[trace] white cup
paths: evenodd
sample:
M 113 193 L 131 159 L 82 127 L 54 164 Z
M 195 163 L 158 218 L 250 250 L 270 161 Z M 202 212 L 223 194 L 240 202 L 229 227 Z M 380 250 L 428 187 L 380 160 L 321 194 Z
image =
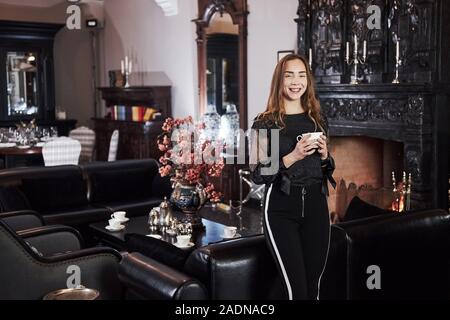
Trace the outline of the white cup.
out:
M 178 235 L 177 238 L 177 243 L 181 246 L 187 246 L 189 244 L 191 237 L 190 235 Z
M 297 141 L 300 141 L 303 136 L 305 135 L 309 135 L 308 140 L 318 140 L 321 136 L 324 133 L 322 132 L 307 132 L 309 133 L 305 133 L 302 135 L 298 135 L 297 137 Z
M 236 236 L 237 228 L 238 227 L 230 226 L 225 226 L 223 232 L 224 237 L 228 238 L 232 238 Z
M 115 219 L 111 219 L 107 220 L 109 221 L 109 226 L 112 228 L 116 229 L 120 227 L 121 226 L 121 222 L 119 220 Z
M 111 216 L 112 219 L 116 219 L 121 221 L 125 219 L 126 213 L 125 211 L 117 211 L 115 212 L 111 215 Z

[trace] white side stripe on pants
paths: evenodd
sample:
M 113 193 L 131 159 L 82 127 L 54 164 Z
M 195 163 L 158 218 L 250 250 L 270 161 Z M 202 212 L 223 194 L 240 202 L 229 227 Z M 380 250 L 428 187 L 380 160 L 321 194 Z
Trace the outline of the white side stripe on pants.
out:
M 329 232 L 328 241 L 328 245 L 325 262 L 321 273 L 319 277 L 318 284 L 318 289 L 317 293 L 316 300 L 319 300 L 320 292 L 320 284 L 322 276 L 325 270 L 328 258 L 330 246 L 331 238 L 331 225 L 329 222 Z
M 266 196 L 265 211 L 265 217 L 269 238 L 271 242 L 275 252 L 282 271 L 283 276 L 286 283 L 287 288 L 288 292 L 288 298 L 289 300 L 293 300 L 292 290 L 286 271 L 274 239 L 273 236 L 270 226 L 268 216 L 268 209 L 270 196 L 272 189 L 272 183 L 269 188 Z

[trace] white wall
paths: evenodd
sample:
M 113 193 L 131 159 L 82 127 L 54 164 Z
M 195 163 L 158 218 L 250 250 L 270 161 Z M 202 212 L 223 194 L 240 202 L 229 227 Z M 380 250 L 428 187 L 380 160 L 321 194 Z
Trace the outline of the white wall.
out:
M 77 120 L 77 126 L 85 126 L 92 127 L 90 119 L 94 116 L 94 90 L 92 66 L 92 55 L 91 38 L 88 31 L 84 30 L 70 30 L 64 28 L 57 33 L 55 38 L 54 47 L 55 83 L 55 94 L 56 106 L 65 110 L 67 118 Z
M 104 59 L 102 77 L 103 85 L 109 85 L 107 71 L 114 69 L 120 69 L 120 61 L 126 54 L 132 57 L 135 65 L 133 69 L 137 72 L 156 71 L 164 71 L 172 82 L 172 112 L 175 117 L 182 117 L 190 115 L 198 116 L 197 77 L 197 62 L 195 38 L 195 25 L 191 20 L 197 17 L 197 1 L 190 1 L 182 0 L 178 2 L 179 8 L 179 15 L 166 17 L 153 0 L 134 0 L 130 1 L 116 0 L 107 0 L 105 4 L 105 26 L 103 43 L 104 49 Z
M 265 110 L 270 88 L 270 85 L 273 71 L 277 62 L 277 51 L 286 50 L 295 50 L 297 45 L 297 29 L 295 21 L 298 4 L 298 0 L 248 0 L 249 11 L 248 20 L 248 127 L 250 127 L 254 117 L 259 113 Z
M 120 68 L 120 61 L 126 53 L 133 58 L 135 72 L 164 71 L 172 82 L 172 112 L 175 117 L 193 116 L 198 119 L 198 88 L 196 30 L 193 19 L 197 18 L 197 0 L 178 0 L 179 15 L 166 17 L 153 0 L 108 0 L 104 2 L 105 12 L 105 29 L 99 32 L 99 44 L 101 85 L 109 86 L 107 71 Z M 298 4 L 298 0 L 248 0 L 249 13 L 248 18 L 248 113 L 249 127 L 256 114 L 264 110 L 268 95 L 272 73 L 277 61 L 277 51 L 296 49 L 296 13 Z M 56 103 L 66 109 L 69 117 L 78 118 L 81 124 L 87 123 L 94 114 L 91 81 L 89 36 L 87 32 L 65 32 L 57 36 L 55 48 L 56 88 Z M 17 13 L 13 18 L 34 21 L 44 19 L 48 21 L 54 20 L 65 21 L 66 15 L 64 10 L 66 6 L 65 2 L 51 10 L 47 9 L 27 8 L 24 18 L 25 10 L 10 10 L 8 14 Z M 44 17 L 42 10 L 58 12 L 51 17 Z M 0 9 L 0 17 L 6 18 Z M 4 10 L 8 5 L 3 5 Z
M 198 86 L 196 32 L 195 25 L 191 20 L 197 18 L 197 0 L 179 0 L 179 15 L 168 17 L 164 16 L 161 9 L 151 0 L 133 0 L 126 3 L 122 0 L 107 0 L 105 4 L 105 11 L 106 22 L 104 34 L 104 63 L 102 75 L 104 85 L 108 85 L 107 70 L 120 68 L 120 60 L 126 53 L 133 56 L 134 61 L 138 63 L 138 71 L 164 71 L 173 83 L 172 96 L 173 116 L 180 117 L 191 115 L 198 119 Z M 249 13 L 248 18 L 248 117 L 249 127 L 256 114 L 264 110 L 269 92 L 271 78 L 273 70 L 277 62 L 277 51 L 284 50 L 295 50 L 297 44 L 296 40 L 297 32 L 295 20 L 298 4 L 298 0 L 248 0 Z

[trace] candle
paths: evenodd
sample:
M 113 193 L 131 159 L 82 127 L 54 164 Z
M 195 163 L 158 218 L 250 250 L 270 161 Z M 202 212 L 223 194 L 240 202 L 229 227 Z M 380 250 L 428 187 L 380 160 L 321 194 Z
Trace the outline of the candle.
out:
M 347 40 L 346 45 L 346 56 L 345 54 L 346 61 L 349 61 L 349 57 L 350 51 L 349 43 Z
M 309 48 L 309 64 L 311 68 L 312 65 L 312 48 Z
M 399 40 L 397 40 L 396 45 L 396 61 L 399 61 L 400 55 L 400 45 Z
M 363 42 L 363 59 L 365 59 L 367 55 L 367 42 L 365 39 Z
M 356 33 L 354 36 L 354 56 L 357 57 L 358 49 L 358 41 Z
M 132 62 L 130 59 L 129 66 L 129 72 L 131 75 L 132 71 Z
M 128 71 L 129 66 L 128 61 L 128 56 L 125 56 L 125 69 L 127 73 Z
M 124 62 L 125 61 L 121 60 L 121 74 L 124 74 Z

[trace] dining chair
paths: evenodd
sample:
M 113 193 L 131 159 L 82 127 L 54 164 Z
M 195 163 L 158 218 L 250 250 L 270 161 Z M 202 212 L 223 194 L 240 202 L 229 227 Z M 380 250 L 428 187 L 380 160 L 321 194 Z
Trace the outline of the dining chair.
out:
M 81 151 L 81 145 L 79 141 L 68 137 L 59 137 L 44 144 L 42 150 L 45 166 L 67 165 L 69 164 L 78 165 Z
M 118 130 L 114 130 L 111 137 L 110 144 L 109 148 L 108 161 L 115 161 L 117 157 L 117 153 L 119 138 L 119 132 Z
M 85 126 L 81 126 L 69 132 L 69 137 L 79 141 L 81 145 L 81 152 L 79 162 L 84 163 L 90 162 L 93 160 L 93 156 L 95 145 L 96 136 L 95 131 Z

